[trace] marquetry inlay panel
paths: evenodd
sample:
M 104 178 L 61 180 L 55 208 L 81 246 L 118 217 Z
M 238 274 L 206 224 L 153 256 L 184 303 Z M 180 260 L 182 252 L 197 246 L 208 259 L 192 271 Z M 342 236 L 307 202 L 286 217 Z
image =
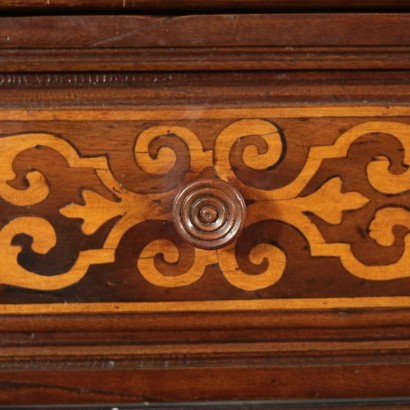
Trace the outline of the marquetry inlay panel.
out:
M 82 110 L 0 111 L 0 313 L 40 312 L 237 309 L 410 306 L 410 109 L 403 107 L 297 107 L 261 109 L 202 109 L 138 111 Z M 238 239 L 217 250 L 199 249 L 188 244 L 179 236 L 172 222 L 172 203 L 182 187 L 192 182 L 212 178 L 225 181 L 240 192 L 246 203 L 246 218 L 243 230 Z

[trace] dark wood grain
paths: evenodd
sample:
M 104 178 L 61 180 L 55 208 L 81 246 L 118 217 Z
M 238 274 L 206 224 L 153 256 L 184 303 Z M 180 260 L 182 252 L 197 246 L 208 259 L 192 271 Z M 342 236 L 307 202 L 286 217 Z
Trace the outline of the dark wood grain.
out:
M 97 81 L 109 86 L 112 74 L 127 71 L 130 82 L 136 72 L 218 71 L 252 70 L 252 72 L 267 70 L 367 70 L 405 69 L 409 67 L 409 14 L 345 14 L 299 14 L 270 14 L 256 15 L 242 14 L 198 15 L 163 17 L 125 15 L 117 16 L 47 16 L 0 18 L 0 73 L 11 73 L 0 78 L 0 84 L 18 84 L 26 86 L 63 82 L 61 72 L 72 72 L 70 84 L 84 84 Z M 38 73 L 55 73 L 43 80 L 19 72 Z M 103 73 L 98 80 L 88 80 L 95 72 Z
M 155 403 L 135 404 L 121 405 L 123 404 L 100 405 L 91 405 L 73 406 L 67 405 L 62 408 L 72 410 L 112 410 L 113 407 L 119 410 L 139 410 L 143 409 L 156 410 L 200 410 L 204 408 L 214 410 L 228 410 L 234 408 L 237 410 L 267 410 L 278 409 L 295 410 L 299 409 L 312 410 L 320 409 L 323 410 L 340 409 L 347 410 L 369 410 L 408 409 L 410 405 L 408 400 L 399 398 L 393 398 L 389 399 L 373 399 L 352 400 L 348 399 L 318 400 L 280 400 L 262 401 L 258 400 L 248 401 L 200 402 L 165 403 L 161 404 Z M 35 410 L 37 407 L 25 406 L 13 406 L 13 410 Z M 49 405 L 46 410 L 61 410 L 62 406 L 58 406 Z M 6 410 L 12 407 L 5 407 Z
M 230 47 L 234 46 L 247 47 L 286 46 L 292 47 L 301 46 L 311 47 L 316 46 L 408 46 L 410 37 L 410 15 L 403 13 L 323 14 L 319 13 L 307 14 L 229 14 L 152 17 L 135 15 L 103 16 L 51 16 L 0 18 L 0 49 L 36 48 L 47 49 L 59 48 L 88 49 L 98 48 L 185 47 Z
M 343 387 L 344 397 L 358 398 L 363 394 L 369 397 L 407 396 L 408 388 L 406 378 L 410 376 L 408 363 L 400 364 L 364 364 L 360 366 L 352 364 L 328 365 L 264 366 L 230 369 L 210 366 L 206 368 L 152 369 L 131 370 L 127 369 L 113 369 L 102 372 L 97 370 L 40 370 L 21 372 L 0 372 L 0 400 L 5 403 L 17 405 L 31 402 L 35 396 L 37 403 L 57 404 L 62 402 L 68 404 L 82 403 L 147 402 L 188 401 L 193 399 L 197 401 L 229 400 L 282 399 L 289 396 L 301 399 L 333 398 L 338 397 Z M 101 374 L 104 374 L 104 383 L 101 382 Z M 296 379 L 298 383 L 288 382 Z
M 241 100 L 258 107 L 268 104 L 300 105 L 321 103 L 332 104 L 343 104 L 347 101 L 358 105 L 375 104 L 405 104 L 409 100 L 408 71 L 368 71 L 301 71 L 278 71 L 248 72 L 244 71 L 224 72 L 114 73 L 68 74 L 64 73 L 46 74 L 41 73 L 35 74 L 13 73 L 0 75 L 0 86 L 2 98 L 0 104 L 3 108 L 22 107 L 26 108 L 45 107 L 101 107 L 163 107 L 170 103 L 179 107 L 213 105 L 236 106 Z
M 66 85 L 83 85 L 103 82 L 108 86 L 116 81 L 124 83 L 125 74 L 121 75 L 121 71 L 127 71 L 128 85 L 131 85 L 136 72 L 155 70 L 159 74 L 164 71 L 172 72 L 181 71 L 216 71 L 253 70 L 253 72 L 271 70 L 331 70 L 408 69 L 410 65 L 410 52 L 408 46 L 355 46 L 346 47 L 336 46 L 299 47 L 281 46 L 247 47 L 241 46 L 195 47 L 125 48 L 121 49 L 109 48 L 94 48 L 67 50 L 63 48 L 43 49 L 0 49 L 0 66 L 1 72 L 0 85 L 11 85 L 34 86 L 63 83 L 65 78 L 70 78 L 70 74 L 61 75 L 61 71 L 75 71 L 71 76 L 71 83 L 66 81 Z M 33 76 L 28 73 L 52 73 L 45 78 L 40 74 Z M 16 72 L 24 72 L 28 74 L 17 74 Z
M 198 0 L 156 0 L 155 2 L 147 0 L 58 0 L 6 0 L 1 2 L 0 9 L 5 10 L 47 12 L 51 11 L 68 12 L 80 10 L 85 11 L 107 11 L 112 12 L 119 11 L 123 12 L 130 11 L 151 12 L 155 11 L 164 12 L 186 11 L 195 12 L 221 10 L 230 12 L 234 10 L 253 11 L 268 11 L 321 10 L 388 10 L 395 11 L 408 9 L 410 4 L 405 0 L 322 0 L 264 0 L 260 1 L 248 0 L 236 0 L 232 1 L 220 0 L 212 0 L 205 2 Z

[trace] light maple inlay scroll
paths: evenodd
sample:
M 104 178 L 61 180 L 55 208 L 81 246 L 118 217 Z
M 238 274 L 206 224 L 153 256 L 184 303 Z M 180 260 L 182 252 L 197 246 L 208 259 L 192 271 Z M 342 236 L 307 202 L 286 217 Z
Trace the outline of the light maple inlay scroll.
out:
M 294 227 L 305 237 L 312 257 L 337 257 L 349 273 L 362 279 L 380 281 L 410 277 L 410 207 L 387 206 L 377 210 L 368 228 L 368 237 L 382 247 L 393 246 L 396 240 L 395 227 L 400 226 L 407 230 L 402 255 L 393 263 L 373 265 L 364 263 L 354 253 L 349 243 L 327 241 L 320 229 L 310 216 L 314 215 L 335 228 L 342 223 L 346 211 L 355 212 L 368 205 L 371 199 L 362 193 L 345 189 L 345 181 L 336 174 L 308 194 L 303 194 L 306 188 L 321 168 L 324 161 L 346 157 L 352 146 L 362 137 L 369 134 L 382 138 L 387 135 L 400 143 L 403 149 L 403 173 L 391 172 L 388 154 L 375 156 L 367 165 L 367 180 L 374 190 L 384 195 L 398 195 L 410 191 L 410 126 L 396 121 L 365 121 L 341 133 L 332 145 L 310 146 L 305 164 L 295 179 L 285 186 L 270 190 L 259 189 L 243 182 L 236 166 L 232 166 L 232 153 L 240 140 L 245 146 L 242 153 L 242 166 L 261 172 L 277 165 L 286 153 L 284 140 L 286 136 L 274 123 L 265 119 L 243 119 L 233 121 L 216 136 L 213 150 L 206 150 L 197 135 L 187 127 L 156 125 L 139 131 L 134 147 L 135 165 L 146 173 L 161 178 L 174 172 L 179 159 L 173 144 L 177 141 L 182 142 L 187 155 L 186 167 L 178 184 L 156 193 L 140 193 L 127 189 L 116 180 L 106 156 L 92 157 L 82 156 L 73 145 L 61 137 L 46 133 L 30 133 L 6 136 L 0 139 L 0 198 L 10 204 L 19 208 L 41 203 L 48 197 L 51 189 L 46 176 L 36 168 L 26 173 L 27 186 L 21 190 L 9 183 L 17 176 L 12 167 L 16 157 L 22 152 L 37 147 L 47 147 L 63 156 L 71 168 L 92 169 L 113 197 L 109 200 L 89 186 L 81 190 L 82 203 L 68 203 L 58 211 L 64 218 L 81 220 L 81 230 L 85 236 L 94 235 L 107 221 L 114 221 L 101 247 L 81 251 L 68 271 L 49 276 L 29 271 L 18 264 L 20 246 L 13 243 L 15 236 L 24 233 L 32 238 L 31 251 L 46 255 L 56 244 L 56 233 L 50 222 L 44 218 L 29 216 L 17 216 L 0 228 L 0 283 L 25 288 L 51 291 L 75 284 L 84 277 L 91 266 L 115 262 L 116 249 L 127 231 L 146 220 L 171 221 L 172 200 L 181 186 L 200 177 L 204 169 L 213 169 L 217 177 L 237 188 L 248 203 L 245 229 L 265 221 L 278 221 Z M 202 277 L 208 265 L 218 265 L 227 282 L 237 288 L 247 291 L 254 291 L 275 285 L 285 273 L 288 256 L 278 243 L 257 243 L 247 256 L 250 263 L 259 269 L 258 273 L 251 274 L 239 264 L 236 252 L 239 239 L 218 250 L 191 249 L 194 255 L 192 264 L 176 275 L 168 275 L 156 266 L 156 258 L 162 254 L 163 264 L 174 264 L 180 260 L 181 254 L 177 244 L 165 239 L 157 239 L 146 245 L 139 256 L 136 270 L 143 279 L 156 286 L 173 288 L 189 286 Z

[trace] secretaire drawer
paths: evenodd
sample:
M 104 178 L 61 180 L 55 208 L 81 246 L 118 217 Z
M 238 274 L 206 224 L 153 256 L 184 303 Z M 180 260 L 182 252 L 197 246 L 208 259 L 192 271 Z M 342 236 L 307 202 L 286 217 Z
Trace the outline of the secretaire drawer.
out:
M 2 204 L 0 237 L 2 257 L 0 280 L 3 285 L 1 311 L 6 314 L 39 313 L 206 311 L 246 310 L 408 307 L 410 264 L 407 233 L 409 228 L 409 108 L 401 106 L 343 107 L 311 106 L 301 107 L 198 108 L 143 110 L 119 109 L 67 110 L 5 110 L 1 112 L 1 187 Z
M 364 398 L 403 397 L 408 395 L 410 332 L 410 193 L 409 18 L 407 14 L 313 14 L 152 16 L 15 16 L 0 19 L 0 404 L 189 402 L 193 401 Z
M 370 328 L 407 322 L 409 302 L 409 157 L 410 111 L 406 106 L 310 106 L 304 107 L 269 107 L 157 109 L 5 110 L 1 111 L 1 199 L 1 312 L 3 328 L 16 331 L 103 331 L 112 334 L 134 331 L 111 349 L 114 357 L 186 354 L 201 355 L 222 347 L 222 352 L 258 355 L 304 350 L 301 344 L 314 335 L 322 339 L 329 331 L 318 332 L 318 327 L 339 328 L 339 337 L 374 337 Z M 55 336 L 47 349 L 15 336 L 5 344 L 23 340 L 30 348 L 6 349 L 2 359 L 15 361 L 20 355 L 53 356 L 55 360 L 69 355 L 75 361 L 86 352 L 88 360 L 106 354 L 105 338 L 92 347 L 78 349 L 79 335 L 72 347 L 61 350 L 53 345 L 71 335 Z M 162 348 L 156 332 L 166 332 L 176 346 Z M 213 339 L 211 346 L 180 346 L 204 337 Z M 339 348 L 332 330 L 325 351 Z M 240 345 L 221 343 L 222 337 L 243 339 Z M 159 343 L 152 352 L 143 342 Z M 276 337 L 295 340 L 278 343 Z M 86 336 L 84 343 L 96 337 Z M 364 347 L 371 352 L 374 345 Z

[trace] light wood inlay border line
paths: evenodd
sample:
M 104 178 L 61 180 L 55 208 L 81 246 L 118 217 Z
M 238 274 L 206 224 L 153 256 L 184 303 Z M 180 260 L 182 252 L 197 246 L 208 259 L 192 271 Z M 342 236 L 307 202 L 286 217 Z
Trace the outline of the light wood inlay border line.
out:
M 293 299 L 260 300 L 202 301 L 160 302 L 103 303 L 76 303 L 28 304 L 10 304 L 0 305 L 0 314 L 4 315 L 51 314 L 84 314 L 107 313 L 155 313 L 178 312 L 223 312 L 236 311 L 301 310 L 351 309 L 366 308 L 410 308 L 410 297 L 401 296 L 399 297 L 375 297 L 341 298 Z
M 226 108 L 212 109 L 198 107 L 182 109 L 154 109 L 149 110 L 127 109 L 122 110 L 114 109 L 86 109 L 82 110 L 74 109 L 64 109 L 60 110 L 46 109 L 27 110 L 21 109 L 14 110 L 0 109 L 0 121 L 120 121 L 159 120 L 175 119 L 173 120 L 218 119 L 267 118 L 295 118 L 308 117 L 312 118 L 331 117 L 398 117 L 410 115 L 410 106 L 311 106 L 307 107 L 286 107 L 264 108 L 240 108 L 230 109 Z

